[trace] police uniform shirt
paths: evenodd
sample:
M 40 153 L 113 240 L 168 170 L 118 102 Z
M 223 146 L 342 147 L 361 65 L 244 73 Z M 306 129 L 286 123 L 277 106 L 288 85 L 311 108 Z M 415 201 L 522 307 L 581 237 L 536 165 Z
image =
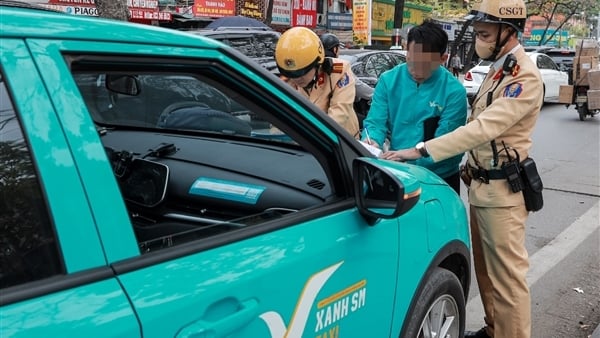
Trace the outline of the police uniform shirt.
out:
M 324 72 L 321 66 L 319 70 L 316 82 L 308 92 L 288 81 L 301 95 L 307 98 L 322 110 L 353 136 L 357 137 L 359 130 L 359 126 L 358 119 L 354 110 L 353 105 L 356 91 L 355 84 L 355 77 L 350 68 L 349 62 L 341 59 L 333 58 L 333 63 L 331 73 Z
M 502 141 L 509 147 L 513 148 L 518 152 L 521 161 L 527 158 L 531 144 L 531 135 L 543 102 L 543 83 L 538 68 L 526 54 L 520 45 L 512 51 L 517 60 L 518 67 L 502 78 L 502 69 L 492 69 L 482 84 L 479 92 L 473 103 L 472 113 L 466 125 L 457 129 L 453 133 L 447 134 L 427 142 L 427 150 L 435 162 L 470 150 L 468 161 L 473 167 L 479 165 L 485 169 L 498 169 L 507 158 L 505 152 L 500 152 L 497 166 L 493 167 L 493 152 L 490 141 L 495 140 L 498 150 L 502 150 Z M 469 191 L 469 201 L 473 206 L 488 207 L 516 206 L 524 203 L 522 193 L 512 193 L 505 179 L 491 180 L 487 184 L 476 180 L 472 181 Z M 492 91 L 491 104 L 487 106 L 487 96 Z M 514 156 L 512 150 L 510 155 Z

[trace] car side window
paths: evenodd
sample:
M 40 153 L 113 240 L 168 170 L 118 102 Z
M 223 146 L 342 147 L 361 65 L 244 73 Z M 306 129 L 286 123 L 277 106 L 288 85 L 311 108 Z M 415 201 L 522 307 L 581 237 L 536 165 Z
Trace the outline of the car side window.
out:
M 405 63 L 405 59 L 404 57 L 400 55 L 395 55 L 395 53 L 392 57 L 394 61 L 395 65 L 397 65 Z
M 159 66 L 152 62 L 145 65 L 137 58 L 137 66 L 127 67 L 128 71 L 110 71 L 110 64 L 73 63 L 71 67 L 74 78 L 92 118 L 96 124 L 128 210 L 140 250 L 145 253 L 167 248 L 192 241 L 201 240 L 282 218 L 301 210 L 321 205 L 331 199 L 333 192 L 326 170 L 313 154 L 302 147 L 300 142 L 286 133 L 286 125 L 273 116 L 277 108 L 261 101 L 268 97 L 236 85 L 234 75 L 210 63 L 185 67 L 168 65 Z
M 59 257 L 56 238 L 29 148 L 2 75 L 0 75 L 0 289 L 23 284 L 39 280 L 63 273 L 63 268 Z
M 543 55 L 539 55 L 537 59 L 537 65 L 539 69 L 543 69 L 558 70 L 558 69 L 555 63 L 548 57 Z
M 373 62 L 375 67 L 375 73 L 377 78 L 379 78 L 380 77 L 382 73 L 392 68 L 395 64 L 394 60 L 386 53 L 379 53 L 375 55 L 374 55 L 372 59 Z

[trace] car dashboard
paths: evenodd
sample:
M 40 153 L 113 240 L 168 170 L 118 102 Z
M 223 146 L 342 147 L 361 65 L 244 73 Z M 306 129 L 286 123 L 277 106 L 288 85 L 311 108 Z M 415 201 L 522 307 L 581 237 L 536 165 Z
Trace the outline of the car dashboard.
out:
M 148 251 L 172 245 L 178 241 L 187 241 L 205 237 L 277 218 L 324 202 L 332 193 L 323 169 L 311 154 L 294 145 L 270 144 L 247 138 L 232 139 L 180 134 L 131 130 L 107 130 L 101 138 L 127 206 L 141 250 Z

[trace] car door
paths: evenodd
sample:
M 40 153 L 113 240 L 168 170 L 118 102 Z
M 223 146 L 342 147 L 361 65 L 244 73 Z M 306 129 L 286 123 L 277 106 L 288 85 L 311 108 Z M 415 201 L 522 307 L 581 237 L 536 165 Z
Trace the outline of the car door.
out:
M 568 75 L 565 73 L 560 71 L 558 67 L 551 58 L 546 55 L 542 54 L 538 54 L 536 63 L 541 73 L 545 88 L 545 102 L 547 99 L 552 100 L 557 99 L 559 94 L 559 88 L 561 84 L 568 84 Z
M 0 336 L 6 337 L 139 337 L 140 328 L 130 303 L 107 263 L 98 235 L 94 218 L 89 207 L 86 191 L 80 181 L 79 168 L 75 165 L 64 130 L 76 131 L 83 139 L 78 144 L 85 144 L 91 161 L 98 165 L 88 139 L 83 135 L 75 101 L 71 101 L 64 113 L 70 117 L 59 122 L 50 95 L 58 92 L 69 97 L 77 89 L 62 82 L 56 75 L 55 61 L 64 62 L 62 58 L 52 59 L 45 50 L 28 46 L 24 40 L 3 38 L 0 44 L 0 211 L 1 234 L 0 239 Z M 119 191 L 113 180 L 105 183 L 101 176 L 96 176 L 94 184 L 106 192 Z M 43 69 L 54 82 L 48 89 L 36 69 Z M 112 216 L 119 214 L 118 204 L 108 199 Z M 43 59 L 43 67 L 39 68 L 31 53 Z M 35 46 L 39 42 L 34 39 L 29 41 Z
M 325 202 L 263 221 L 259 215 L 252 217 L 252 225 L 181 244 L 167 243 L 165 249 L 129 255 L 131 247 L 146 248 L 126 235 L 118 245 L 110 244 L 124 232 L 130 234 L 135 223 L 142 220 L 131 211 L 129 219 L 102 223 L 99 233 L 105 246 L 106 256 L 133 305 L 145 337 L 194 337 L 203 336 L 226 337 L 290 337 L 385 336 L 389 335 L 397 274 L 398 248 L 398 220 L 382 221 L 371 227 L 358 212 L 352 194 L 350 175 L 348 165 L 354 156 L 337 136 L 340 131 L 322 122 L 324 117 L 308 111 L 315 108 L 287 90 L 279 80 L 217 50 L 200 48 L 166 48 L 162 46 L 76 42 L 61 45 L 60 50 L 45 47 L 56 58 L 65 53 L 84 65 L 86 70 L 118 71 L 140 69 L 158 76 L 162 74 L 195 77 L 195 71 L 213 72 L 209 83 L 248 106 L 249 117 L 257 110 L 271 114 L 273 127 L 285 130 L 297 143 L 306 144 L 309 151 L 302 151 L 302 156 L 319 163 L 327 181 L 321 183 L 335 192 Z M 219 180 L 205 181 L 203 187 L 221 187 L 210 192 L 219 198 L 233 195 L 242 189 L 255 189 L 256 185 Z M 59 65 L 59 71 L 45 77 L 48 82 L 60 78 L 72 83 L 76 64 Z M 77 163 L 86 166 L 90 161 L 84 145 L 74 136 L 70 141 Z M 256 153 L 287 154 L 275 145 L 266 145 L 264 140 L 257 143 Z M 287 164 L 267 159 L 252 170 L 262 171 Z M 101 220 L 108 216 L 100 200 L 93 216 Z M 241 141 L 219 142 L 220 146 L 247 145 Z M 61 96 L 54 98 L 56 105 L 63 107 L 69 103 Z M 94 186 L 94 177 L 82 177 L 85 186 Z M 257 203 L 257 197 L 246 197 L 240 202 L 248 204 Z M 68 110 L 58 117 L 66 124 L 70 118 Z M 90 57 L 86 62 L 86 55 L 101 53 L 103 58 Z M 201 59 L 207 60 L 193 67 L 189 65 Z M 171 178 L 176 179 L 180 173 L 171 172 Z M 242 175 L 245 169 L 238 168 L 236 175 Z M 93 107 L 92 101 L 85 101 L 87 108 Z M 102 142 L 107 142 L 111 136 L 102 136 Z M 91 124 L 89 114 L 83 121 Z M 259 156 L 250 152 L 242 156 Z M 127 59 L 120 55 L 127 50 Z M 161 95 L 168 96 L 166 89 Z

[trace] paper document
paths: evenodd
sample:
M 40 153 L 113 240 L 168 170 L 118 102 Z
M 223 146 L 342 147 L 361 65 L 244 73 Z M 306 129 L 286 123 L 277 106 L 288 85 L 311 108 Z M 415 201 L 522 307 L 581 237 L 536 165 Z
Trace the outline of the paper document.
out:
M 362 145 L 374 155 L 377 157 L 382 153 L 382 150 L 365 142 L 361 141 L 359 141 Z

